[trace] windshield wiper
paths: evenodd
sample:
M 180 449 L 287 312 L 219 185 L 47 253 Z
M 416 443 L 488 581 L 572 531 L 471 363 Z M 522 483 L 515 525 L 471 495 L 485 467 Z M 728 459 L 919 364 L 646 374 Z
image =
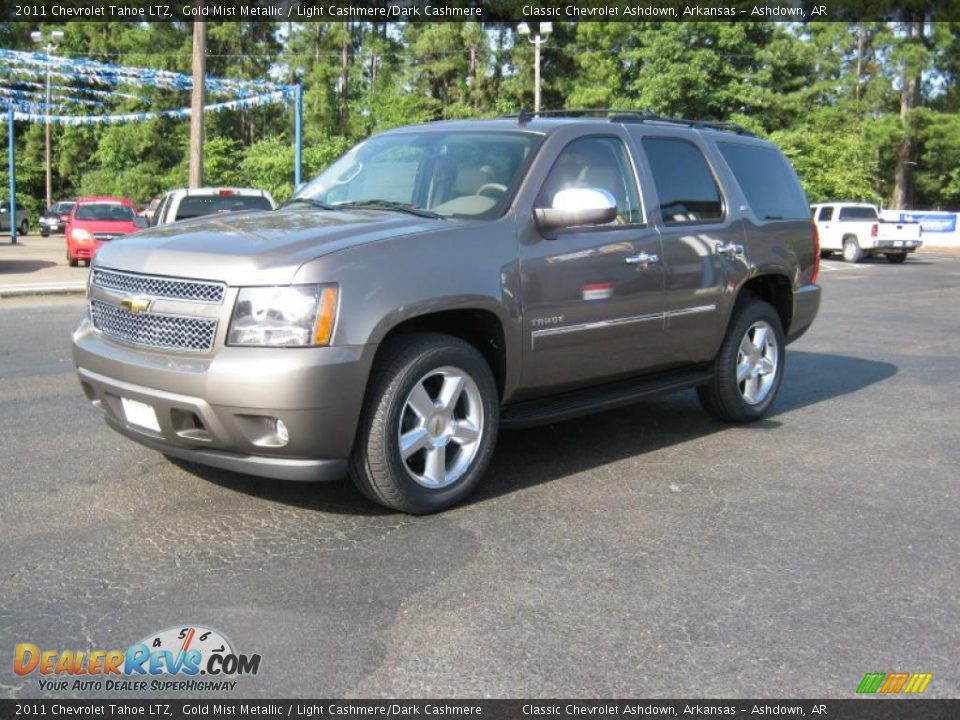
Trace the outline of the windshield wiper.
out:
M 421 217 L 436 219 L 443 219 L 444 216 L 429 210 L 424 209 L 408 203 L 379 199 L 362 200 L 349 201 L 335 205 L 337 209 L 348 208 L 394 210 L 404 212 Z
M 305 197 L 297 197 L 288 200 L 281 205 L 282 208 L 297 203 L 305 203 L 326 210 L 336 210 L 337 208 L 331 204 L 311 198 Z

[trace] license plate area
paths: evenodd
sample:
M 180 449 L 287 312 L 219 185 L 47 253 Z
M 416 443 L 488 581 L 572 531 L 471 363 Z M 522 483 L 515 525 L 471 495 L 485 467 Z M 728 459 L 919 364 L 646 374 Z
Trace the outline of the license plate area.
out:
M 157 433 L 161 433 L 161 430 L 155 410 L 151 405 L 127 398 L 121 398 L 121 403 L 126 421 L 131 425 Z

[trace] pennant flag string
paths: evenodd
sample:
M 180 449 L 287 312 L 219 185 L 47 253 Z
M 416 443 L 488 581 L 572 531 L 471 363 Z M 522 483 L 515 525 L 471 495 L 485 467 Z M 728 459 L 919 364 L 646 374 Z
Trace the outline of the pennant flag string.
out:
M 163 70 L 147 68 L 130 68 L 86 59 L 58 57 L 41 53 L 0 49 L 0 62 L 10 66 L 13 72 L 20 72 L 34 76 L 50 74 L 77 82 L 97 83 L 103 85 L 124 85 L 172 89 L 186 91 L 192 88 L 193 81 L 190 75 Z M 280 84 L 262 80 L 234 80 L 208 76 L 205 80 L 205 87 L 210 93 L 231 95 L 238 97 L 254 91 L 273 91 L 287 87 Z
M 69 126 L 105 124 L 116 124 L 145 121 L 160 118 L 190 118 L 191 108 L 160 111 L 88 116 L 58 115 L 48 115 L 31 111 L 26 108 L 18 110 L 18 105 L 14 104 L 14 119 L 18 121 L 27 121 Z M 285 89 L 250 97 L 221 102 L 205 106 L 204 110 L 210 112 L 241 109 L 286 102 L 292 95 L 291 91 Z

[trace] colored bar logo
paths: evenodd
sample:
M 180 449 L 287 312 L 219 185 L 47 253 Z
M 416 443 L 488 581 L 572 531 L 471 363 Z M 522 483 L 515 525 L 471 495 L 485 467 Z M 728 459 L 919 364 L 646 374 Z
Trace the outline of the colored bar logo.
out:
M 869 673 L 865 674 L 856 691 L 859 694 L 897 694 L 901 693 L 916 694 L 923 693 L 933 677 L 932 673 L 907 673 L 901 672 L 888 674 L 882 673 Z

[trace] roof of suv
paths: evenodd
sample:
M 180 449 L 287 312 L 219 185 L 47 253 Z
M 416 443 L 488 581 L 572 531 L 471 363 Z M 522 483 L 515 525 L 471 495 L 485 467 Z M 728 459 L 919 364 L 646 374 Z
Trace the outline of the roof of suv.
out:
M 512 130 L 529 131 L 546 135 L 573 124 L 608 126 L 612 123 L 627 126 L 641 125 L 663 129 L 676 130 L 679 134 L 708 132 L 743 137 L 766 143 L 742 126 L 729 122 L 691 120 L 661 116 L 648 111 L 591 109 L 580 110 L 545 111 L 537 114 L 521 112 L 517 115 L 490 119 L 446 120 L 396 128 L 386 132 L 459 130 L 468 131 L 505 131 Z

